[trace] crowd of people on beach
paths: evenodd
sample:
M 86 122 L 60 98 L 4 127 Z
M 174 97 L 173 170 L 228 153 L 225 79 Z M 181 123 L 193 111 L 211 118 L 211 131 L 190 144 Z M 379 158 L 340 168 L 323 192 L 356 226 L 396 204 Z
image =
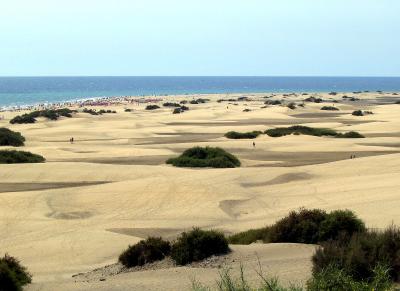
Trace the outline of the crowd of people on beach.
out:
M 10 111 L 15 112 L 30 110 L 34 110 L 57 109 L 67 107 L 78 107 L 101 106 L 112 106 L 124 104 L 141 105 L 139 104 L 154 103 L 161 102 L 163 99 L 159 97 L 149 97 L 127 96 L 121 96 L 117 97 L 103 97 L 86 99 L 84 100 L 70 101 L 51 103 L 43 103 L 32 105 L 22 105 L 8 106 L 0 107 L 0 112 Z

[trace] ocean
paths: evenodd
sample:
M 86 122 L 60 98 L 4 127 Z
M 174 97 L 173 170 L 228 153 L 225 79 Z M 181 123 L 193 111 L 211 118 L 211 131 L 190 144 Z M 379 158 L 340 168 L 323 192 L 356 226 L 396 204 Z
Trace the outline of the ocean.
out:
M 400 77 L 0 77 L 0 106 L 7 106 L 30 105 L 41 103 L 51 103 L 97 97 L 130 96 L 188 94 L 211 93 L 290 92 L 326 92 L 335 91 L 342 92 L 365 91 L 400 91 Z

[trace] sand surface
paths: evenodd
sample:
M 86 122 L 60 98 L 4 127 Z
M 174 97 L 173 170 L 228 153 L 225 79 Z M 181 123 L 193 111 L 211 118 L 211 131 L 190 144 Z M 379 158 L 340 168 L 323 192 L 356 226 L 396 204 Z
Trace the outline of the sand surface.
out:
M 266 94 L 246 94 L 253 100 L 233 102 L 215 102 L 221 98 L 238 98 L 241 94 L 200 96 L 211 99 L 209 103 L 195 105 L 189 104 L 190 110 L 182 114 L 173 114 L 170 107 L 147 112 L 143 104 L 111 106 L 117 113 L 97 116 L 81 113 L 55 121 L 40 119 L 36 124 L 22 125 L 10 125 L 7 120 L 20 113 L 6 112 L 0 124 L 22 133 L 27 139 L 26 146 L 22 149 L 43 155 L 48 161 L 42 164 L 0 165 L 0 253 L 7 252 L 19 258 L 33 274 L 35 280 L 26 290 L 190 290 L 190 280 L 193 275 L 201 282 L 213 284 L 218 275 L 219 266 L 174 267 L 125 273 L 107 277 L 105 282 L 94 276 L 85 281 L 71 276 L 115 263 L 119 254 L 128 246 L 150 235 L 160 235 L 172 239 L 180 232 L 196 226 L 232 233 L 273 223 L 291 210 L 303 207 L 331 210 L 348 208 L 364 219 L 369 227 L 382 228 L 393 222 L 400 225 L 400 105 L 391 104 L 396 100 L 381 94 L 363 93 L 356 96 L 361 101 L 333 103 L 334 99 L 342 101 L 342 95 L 313 94 L 330 102 L 320 104 L 310 103 L 292 110 L 284 106 L 268 106 L 263 109 Z M 232 265 L 236 270 L 240 263 L 244 263 L 251 279 L 257 276 L 253 271 L 258 257 L 266 273 L 279 276 L 284 283 L 295 281 L 304 282 L 310 275 L 313 246 L 284 244 L 263 245 L 256 244 L 248 246 L 233 246 Z M 165 160 L 194 145 L 221 147 L 238 156 L 242 162 L 242 167 L 234 169 L 182 169 L 166 165 Z M 365 139 L 342 139 L 296 135 L 274 138 L 263 135 L 255 139 L 256 147 L 252 147 L 253 140 L 232 140 L 222 137 L 229 130 L 243 131 L 259 130 L 295 124 L 331 128 L 341 132 L 354 130 L 366 135 Z M 299 102 L 308 96 L 284 96 L 278 94 L 270 99 Z M 351 112 L 356 109 L 369 110 L 375 114 L 360 117 L 352 116 Z M 164 101 L 191 99 L 198 96 L 167 96 Z M 323 105 L 334 105 L 341 109 L 333 112 L 319 110 Z M 124 108 L 132 108 L 134 112 L 124 112 Z M 69 144 L 69 137 L 74 137 L 75 143 Z M 350 159 L 350 155 L 356 155 L 356 159 Z

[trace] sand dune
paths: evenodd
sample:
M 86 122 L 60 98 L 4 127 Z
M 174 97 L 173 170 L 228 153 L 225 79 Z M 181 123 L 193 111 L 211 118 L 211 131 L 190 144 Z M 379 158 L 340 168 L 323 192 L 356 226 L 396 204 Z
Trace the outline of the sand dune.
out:
M 119 253 L 126 247 L 149 235 L 162 235 L 171 239 L 181 231 L 195 226 L 218 229 L 230 233 L 271 224 L 292 210 L 300 207 L 332 209 L 353 209 L 371 227 L 384 227 L 392 222 L 400 224 L 400 149 L 398 105 L 380 105 L 367 100 L 375 100 L 372 93 L 360 94 L 364 106 L 376 113 L 370 116 L 354 117 L 350 113 L 360 106 L 353 101 L 341 106 L 340 113 L 323 113 L 319 110 L 322 105 L 306 103 L 305 109 L 300 107 L 293 111 L 285 107 L 271 106 L 263 109 L 262 94 L 254 96 L 255 101 L 247 101 L 236 106 L 214 101 L 222 96 L 209 95 L 212 101 L 206 104 L 190 105 L 190 111 L 174 116 L 169 108 L 147 113 L 141 105 L 133 113 L 123 112 L 123 106 L 115 107 L 117 114 L 96 116 L 80 113 L 72 118 L 55 121 L 42 120 L 32 125 L 9 125 L 6 120 L 0 121 L 0 125 L 22 132 L 28 141 L 23 149 L 46 156 L 46 164 L 0 165 L 0 249 L 20 258 L 34 275 L 34 282 L 27 290 L 127 290 L 175 290 L 183 284 L 190 285 L 190 276 L 195 274 L 199 281 L 213 283 L 219 271 L 214 268 L 171 268 L 122 274 L 108 278 L 104 281 L 75 282 L 72 275 L 115 263 Z M 280 276 L 285 283 L 289 280 L 303 281 L 309 276 L 313 246 L 277 245 L 235 246 L 233 256 L 250 265 L 256 262 L 255 251 L 260 256 L 263 267 Z M 243 167 L 234 169 L 187 169 L 175 168 L 165 164 L 165 160 L 194 145 L 221 146 L 242 159 Z M 338 139 L 326 137 L 292 136 L 277 138 L 259 136 L 254 149 L 250 140 L 229 140 L 222 136 L 229 130 L 259 130 L 293 124 L 304 124 L 319 127 L 328 127 L 341 131 L 356 130 L 366 135 L 366 139 Z M 75 144 L 68 143 L 71 136 L 75 138 Z M 5 118 L 10 118 L 14 113 L 7 113 Z M 357 159 L 348 159 L 354 153 Z M 242 112 L 247 107 L 251 112 Z

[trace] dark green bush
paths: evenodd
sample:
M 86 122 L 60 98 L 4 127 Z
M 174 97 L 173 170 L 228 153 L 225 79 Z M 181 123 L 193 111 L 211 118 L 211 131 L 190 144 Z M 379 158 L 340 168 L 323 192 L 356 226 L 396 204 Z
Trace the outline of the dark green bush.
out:
M 354 116 L 363 116 L 364 115 L 362 110 L 355 110 L 357 111 L 353 111 L 352 114 Z
M 126 112 L 132 112 L 133 110 L 134 109 L 127 108 L 123 111 Z
M 348 237 L 354 233 L 364 232 L 366 229 L 364 222 L 355 215 L 352 211 L 348 210 L 335 210 L 326 215 L 324 220 L 320 223 L 318 231 L 318 241 L 321 242 L 339 238 L 339 237 L 344 236 Z
M 316 252 L 313 257 L 313 272 L 318 273 L 329 265 L 333 264 L 344 270 L 350 275 L 357 280 L 371 280 L 374 273 L 374 268 L 380 265 L 385 265 L 389 267 L 389 275 L 393 281 L 400 281 L 400 230 L 396 227 L 392 226 L 383 231 L 378 231 L 370 230 L 363 232 L 353 234 L 350 239 L 347 237 L 341 237 L 337 240 L 324 242 L 321 247 Z
M 179 114 L 183 112 L 185 112 L 180 108 L 176 108 L 173 110 L 173 114 Z
M 304 243 L 317 243 L 319 239 L 319 228 L 322 222 L 326 219 L 327 215 L 325 211 L 317 209 L 310 210 L 302 209 L 298 211 L 291 211 L 288 216 L 283 218 L 275 223 L 270 229 L 269 238 L 270 242 L 281 242 Z
M 31 283 L 32 277 L 27 271 L 25 267 L 21 265 L 17 259 L 6 254 L 3 258 L 0 258 L 0 291 L 18 291 L 22 290 L 22 286 Z
M 324 128 L 313 128 L 305 126 L 295 125 L 296 126 L 286 127 L 288 128 L 280 127 L 282 128 L 269 129 L 265 131 L 265 134 L 272 137 L 279 137 L 288 135 L 293 134 L 300 134 L 316 136 L 336 136 L 337 132 L 333 130 Z
M 170 242 L 166 241 L 159 237 L 150 237 L 145 240 L 142 240 L 136 244 L 127 248 L 119 257 L 119 262 L 128 267 L 141 266 L 145 264 L 164 259 L 164 258 L 170 254 L 171 249 Z
M 72 113 L 75 113 L 76 111 L 71 110 L 67 108 L 61 108 L 63 109 L 59 109 L 55 111 L 61 116 L 67 117 L 70 118 L 72 117 Z
M 205 103 L 211 100 L 209 99 L 201 98 L 197 98 L 199 99 L 196 99 L 197 103 Z
M 185 111 L 189 110 L 189 107 L 188 107 L 184 105 L 180 105 L 180 107 L 178 107 L 173 110 L 173 114 L 177 114 L 182 113 Z
M 266 130 L 264 133 L 272 137 L 280 137 L 293 134 L 297 135 L 301 134 L 305 135 L 320 136 L 331 136 L 339 138 L 363 138 L 365 137 L 357 132 L 352 131 L 345 133 L 339 133 L 331 129 L 321 128 L 313 128 L 305 126 L 296 125 L 289 127 L 283 127 L 271 129 Z
M 296 104 L 293 102 L 292 102 L 288 104 L 287 107 L 292 110 L 296 109 Z
M 335 111 L 339 111 L 339 108 L 332 106 L 322 106 L 320 110 Z
M 354 116 L 362 116 L 366 115 L 373 114 L 373 112 L 369 111 L 355 110 L 357 111 L 353 111 L 352 114 Z
M 312 96 L 310 97 L 309 97 L 303 100 L 307 102 L 320 103 L 324 101 L 320 98 L 317 98 Z
M 52 120 L 57 120 L 61 116 L 68 117 L 70 118 L 75 111 L 73 111 L 67 108 L 63 108 L 61 109 L 47 109 L 43 110 L 35 111 L 21 115 L 22 116 L 17 116 L 10 120 L 10 123 L 13 124 L 36 123 L 36 118 L 41 117 L 43 117 Z
M 163 103 L 163 106 L 166 107 L 180 107 L 180 104 L 178 103 L 168 102 Z
M 108 114 L 113 113 L 113 114 L 117 112 L 115 110 L 111 110 L 99 109 L 101 110 L 97 111 L 97 114 L 100 115 L 108 113 Z M 95 113 L 94 115 L 96 115 Z
M 221 255 L 230 252 L 228 242 L 223 233 L 214 230 L 208 231 L 196 228 L 189 232 L 183 232 L 177 239 L 172 246 L 171 252 L 171 256 L 174 261 L 179 265 L 185 265 L 190 263 L 194 261 L 199 261 L 214 255 Z
M 17 146 L 15 147 L 23 146 L 25 141 L 25 138 L 19 132 L 15 132 L 7 128 L 0 128 L 0 146 Z
M 22 114 L 24 115 L 20 115 L 16 116 L 10 120 L 10 123 L 13 124 L 24 124 L 35 123 L 36 121 L 36 120 L 32 115 L 28 114 Z
M 92 109 L 90 109 L 84 108 L 83 111 L 85 113 L 87 113 L 91 115 L 99 115 L 99 114 L 96 110 Z
M 258 241 L 268 242 L 269 240 L 269 235 L 270 227 L 264 227 L 262 228 L 256 229 L 252 229 L 232 235 L 228 237 L 228 240 L 230 244 L 238 244 L 247 245 L 255 242 Z
M 147 105 L 145 109 L 146 110 L 153 110 L 161 108 L 157 105 L 153 105 L 155 104 L 151 105 Z
M 234 131 L 229 131 L 231 132 L 227 132 L 224 136 L 230 139 L 253 139 L 258 137 L 258 136 L 263 133 L 260 131 L 255 131 L 242 133 Z
M 340 133 L 336 135 L 336 138 L 365 138 L 365 136 L 364 136 L 359 133 L 354 131 L 349 131 L 351 132 L 344 133 Z
M 258 240 L 275 243 L 281 242 L 302 243 L 318 243 L 330 240 L 347 237 L 348 238 L 355 233 L 365 231 L 364 223 L 352 212 L 348 210 L 339 210 L 328 213 L 322 210 L 316 209 L 311 210 L 301 209 L 298 211 L 293 211 L 287 216 L 278 221 L 273 225 L 257 229 L 253 229 L 235 234 L 229 237 L 230 242 L 236 244 L 249 244 Z
M 314 274 L 312 278 L 307 283 L 307 290 L 310 291 L 377 291 L 386 291 L 393 290 L 393 286 L 389 274 L 388 267 L 379 265 L 374 268 L 372 276 L 369 280 L 356 280 L 344 270 L 333 264 L 331 264 L 319 272 Z
M 269 105 L 278 105 L 282 104 L 282 102 L 278 100 L 268 100 L 264 102 L 264 104 Z
M 45 161 L 45 160 L 42 156 L 28 152 L 24 151 L 6 150 L 0 150 L 0 164 L 4 164 L 25 163 L 40 163 Z
M 231 154 L 220 148 L 206 147 L 195 147 L 184 151 L 179 157 L 175 158 L 168 159 L 165 163 L 178 167 L 203 167 L 226 168 L 232 168 L 240 166 L 240 161 L 236 157 Z

